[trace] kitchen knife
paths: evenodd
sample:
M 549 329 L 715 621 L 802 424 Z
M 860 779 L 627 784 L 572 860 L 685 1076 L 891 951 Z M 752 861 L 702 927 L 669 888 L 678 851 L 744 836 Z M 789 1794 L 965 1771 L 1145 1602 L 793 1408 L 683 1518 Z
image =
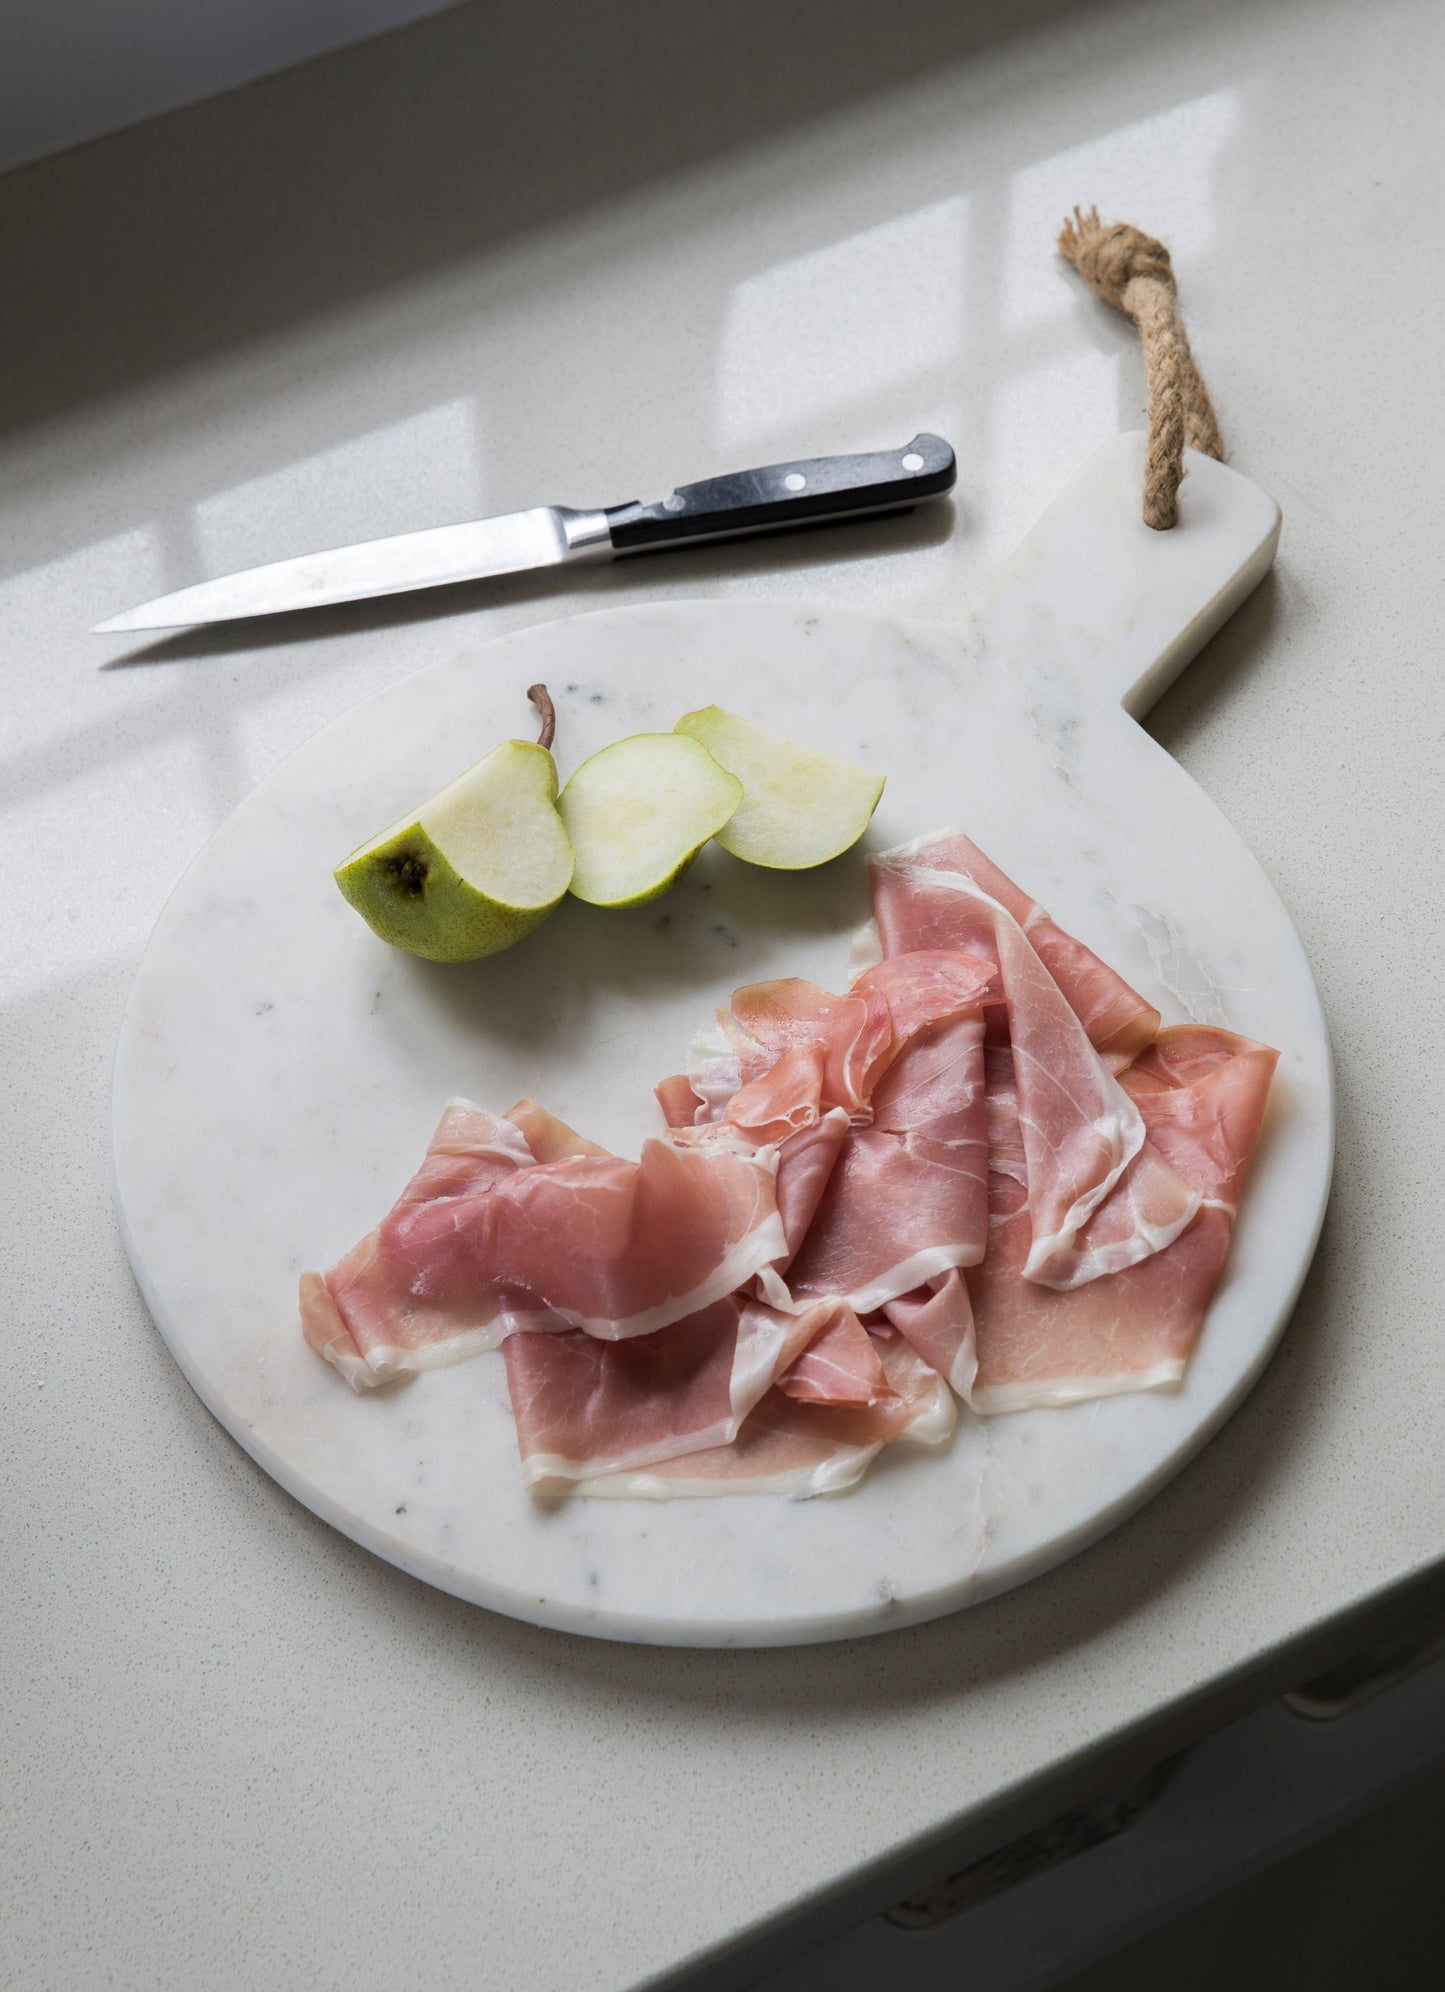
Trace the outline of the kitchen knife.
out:
M 549 567 L 896 510 L 949 491 L 956 479 L 953 448 L 939 437 L 924 432 L 897 451 L 781 463 L 685 485 L 655 504 L 630 503 L 597 512 L 546 506 L 455 526 L 435 528 L 274 563 L 176 591 L 94 626 L 97 634 L 182 626 L 290 611 Z

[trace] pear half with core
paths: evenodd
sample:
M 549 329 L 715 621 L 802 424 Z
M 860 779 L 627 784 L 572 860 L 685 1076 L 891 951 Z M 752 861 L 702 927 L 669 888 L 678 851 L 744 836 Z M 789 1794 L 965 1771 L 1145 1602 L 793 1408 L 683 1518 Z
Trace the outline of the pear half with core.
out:
M 655 899 L 669 888 L 705 843 L 726 825 L 743 796 L 743 787 L 702 745 L 675 732 L 632 735 L 599 751 L 577 769 L 563 790 L 557 806 L 577 860 L 570 890 L 580 899 L 604 907 L 632 906 Z
M 720 764 L 741 779 L 744 798 L 717 840 L 731 854 L 754 865 L 789 870 L 817 866 L 847 850 L 864 834 L 883 791 L 886 779 L 856 765 L 786 739 L 721 707 L 712 706 L 689 713 L 677 722 L 676 731 L 703 744 Z
M 515 739 L 506 741 L 416 810 L 352 854 L 334 873 L 341 892 L 385 942 L 439 963 L 467 961 L 505 950 L 534 930 L 566 893 L 573 874 L 573 855 L 556 808 L 557 778 L 553 757 L 543 745 Z

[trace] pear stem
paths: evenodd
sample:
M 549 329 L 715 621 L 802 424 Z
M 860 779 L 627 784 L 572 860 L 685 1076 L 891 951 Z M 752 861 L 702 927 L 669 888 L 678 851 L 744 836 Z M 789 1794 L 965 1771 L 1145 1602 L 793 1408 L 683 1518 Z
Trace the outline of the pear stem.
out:
M 544 684 L 538 683 L 528 688 L 527 696 L 539 713 L 541 721 L 538 743 L 543 749 L 550 750 L 555 736 L 555 705 Z

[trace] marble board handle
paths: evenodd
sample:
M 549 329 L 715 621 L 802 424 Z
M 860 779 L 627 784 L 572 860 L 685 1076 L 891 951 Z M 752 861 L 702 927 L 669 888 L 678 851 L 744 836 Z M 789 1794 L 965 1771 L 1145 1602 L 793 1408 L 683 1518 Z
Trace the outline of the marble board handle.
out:
M 1178 525 L 1166 532 L 1150 529 L 1139 515 L 1145 434 L 1128 431 L 1103 446 L 1063 491 L 999 572 L 972 614 L 973 642 L 1006 664 L 1011 653 L 1065 671 L 1088 701 L 1119 705 L 1138 719 L 1261 580 L 1273 562 L 1281 524 L 1280 508 L 1263 490 L 1223 464 L 1189 450 Z

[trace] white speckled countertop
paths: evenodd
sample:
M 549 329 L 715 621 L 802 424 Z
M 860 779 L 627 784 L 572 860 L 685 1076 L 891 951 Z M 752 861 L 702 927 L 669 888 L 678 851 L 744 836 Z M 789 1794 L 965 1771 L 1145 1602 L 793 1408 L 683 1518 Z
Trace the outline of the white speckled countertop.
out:
M 0 1409 L 0 1979 L 24 1987 L 624 1989 L 682 1971 L 823 1900 L 856 1915 L 953 1850 L 983 1848 L 1131 1750 L 1150 1754 L 1382 1620 L 1384 1593 L 1437 1571 L 1445 1544 L 1440 1115 L 1438 774 L 1441 752 L 1439 283 L 1427 260 L 1444 152 L 1433 91 L 1445 30 L 1430 4 L 998 8 L 903 0 L 887 19 L 824 4 L 547 9 L 544 28 L 497 0 L 0 180 L 8 292 L 0 380 L 0 808 L 7 833 L 0 980 L 0 1259 L 11 1353 Z M 213 1423 L 170 1360 L 131 1285 L 110 1209 L 105 1126 L 116 1023 L 148 931 L 186 861 L 254 783 L 314 729 L 394 678 L 570 606 L 713 594 L 952 618 L 1092 447 L 1137 417 L 1140 367 L 1127 330 L 1053 264 L 1050 231 L 1076 198 L 1154 227 L 1174 248 L 1192 328 L 1236 461 L 1285 507 L 1279 569 L 1153 712 L 1150 727 L 1219 801 L 1273 877 L 1310 951 L 1338 1055 L 1340 1138 L 1335 1194 L 1318 1259 L 1280 1353 L 1244 1409 L 1177 1482 L 1103 1545 L 1015 1594 L 921 1629 L 832 1648 L 735 1654 L 613 1647 L 526 1628 L 420 1586 L 297 1508 Z M 925 426 L 950 436 L 962 461 L 955 521 L 926 515 L 432 602 L 167 643 L 127 670 L 88 624 L 158 590 L 311 545 L 552 499 L 612 503 L 738 462 L 893 444 Z

